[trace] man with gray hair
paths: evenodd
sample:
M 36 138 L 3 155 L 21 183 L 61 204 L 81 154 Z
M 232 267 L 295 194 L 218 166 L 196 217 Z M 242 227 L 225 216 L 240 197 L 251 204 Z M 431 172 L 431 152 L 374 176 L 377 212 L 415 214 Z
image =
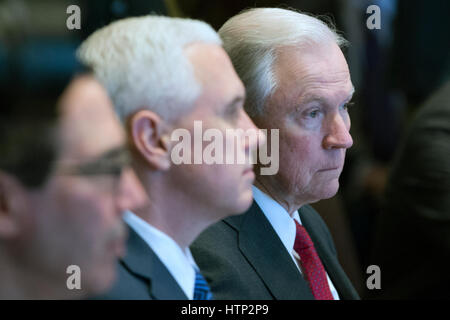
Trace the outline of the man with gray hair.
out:
M 353 144 L 349 131 L 350 122 L 347 106 L 352 97 L 354 91 L 346 61 L 340 48 L 347 42 L 325 23 L 308 15 L 285 9 L 255 8 L 241 13 L 228 20 L 219 31 L 224 42 L 224 46 L 247 90 L 246 110 L 257 126 L 262 129 L 279 129 L 279 171 L 274 175 L 257 175 L 253 188 L 254 203 L 245 214 L 225 219 L 206 230 L 194 243 L 191 249 L 216 298 L 221 299 L 359 299 L 358 295 L 339 264 L 332 238 L 324 222 L 309 204 L 335 195 L 339 186 L 339 177 L 343 167 L 346 150 Z
M 128 226 L 130 235 L 127 246 L 127 255 L 119 262 L 119 279 L 112 291 L 102 298 L 115 299 L 210 299 L 211 295 L 205 279 L 201 275 L 189 249 L 190 244 L 204 229 L 228 215 L 242 213 L 251 205 L 252 197 L 251 187 L 254 177 L 251 164 L 208 164 L 196 161 L 198 146 L 196 141 L 183 151 L 183 158 L 190 161 L 178 163 L 174 161 L 174 151 L 177 145 L 173 134 L 183 133 L 182 137 L 198 136 L 196 124 L 219 133 L 236 129 L 258 131 L 243 109 L 245 90 L 221 44 L 218 34 L 208 25 L 200 21 L 153 16 L 146 16 L 118 21 L 95 32 L 84 42 L 79 50 L 80 59 L 91 67 L 108 90 L 116 109 L 126 128 L 133 157 L 133 166 L 149 197 L 149 205 L 134 212 L 126 212 L 124 218 Z M 237 153 L 249 155 L 256 146 L 257 139 L 239 139 Z M 219 142 L 226 144 L 228 137 Z M 193 155 L 194 163 L 190 162 Z

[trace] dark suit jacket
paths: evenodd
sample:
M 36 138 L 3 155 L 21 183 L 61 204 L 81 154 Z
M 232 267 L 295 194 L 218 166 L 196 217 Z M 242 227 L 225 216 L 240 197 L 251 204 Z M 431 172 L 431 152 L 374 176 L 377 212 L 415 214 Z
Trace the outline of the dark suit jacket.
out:
M 152 299 L 163 300 L 187 300 L 186 296 L 170 273 L 161 261 L 149 246 L 145 242 L 132 228 L 128 228 L 129 232 L 129 237 L 127 243 L 127 252 L 125 257 L 118 262 L 118 277 L 112 289 L 104 295 L 95 299 L 121 300 L 125 299 L 142 300 Z
M 200 235 L 191 247 L 193 255 L 203 274 L 211 286 L 215 299 L 225 299 L 260 300 L 274 299 L 289 300 L 314 299 L 307 283 L 303 278 L 294 262 L 262 211 L 254 201 L 252 207 L 244 214 L 227 218 L 209 228 Z M 337 290 L 341 299 L 359 299 L 358 295 L 338 262 L 334 245 L 330 234 L 325 224 L 318 214 L 309 206 L 304 206 L 299 211 L 302 223 L 307 230 L 311 238 L 329 276 Z
M 371 298 L 388 299 L 449 299 L 450 267 L 450 80 L 444 86 L 428 99 L 416 116 L 410 127 L 403 144 L 397 155 L 391 171 L 386 190 L 384 208 L 378 219 L 370 264 L 379 265 L 381 272 L 381 290 L 372 290 L 366 294 Z

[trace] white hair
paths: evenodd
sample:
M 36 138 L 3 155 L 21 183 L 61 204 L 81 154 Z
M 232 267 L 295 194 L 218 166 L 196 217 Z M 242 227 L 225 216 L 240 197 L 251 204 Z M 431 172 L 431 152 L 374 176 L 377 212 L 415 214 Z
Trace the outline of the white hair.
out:
M 291 10 L 278 8 L 254 8 L 243 12 L 231 18 L 220 28 L 219 33 L 223 41 L 224 48 L 229 55 L 237 72 L 244 84 L 247 92 L 246 111 L 251 117 L 262 113 L 267 98 L 274 93 L 277 87 L 277 80 L 273 69 L 277 49 L 287 46 L 302 46 L 312 44 L 323 44 L 334 42 L 340 47 L 347 45 L 347 41 L 337 33 L 331 23 L 327 24 L 319 19 L 306 14 Z
M 94 32 L 79 48 L 77 54 L 81 62 L 92 68 L 97 77 L 107 90 L 114 104 L 118 115 L 123 122 L 131 115 L 137 111 L 144 108 L 152 110 L 165 120 L 170 121 L 176 119 L 182 112 L 190 109 L 201 92 L 201 85 L 196 79 L 192 64 L 183 52 L 185 46 L 195 42 L 208 43 L 222 45 L 220 37 L 208 24 L 195 20 L 150 15 L 146 16 L 129 18 L 114 22 Z

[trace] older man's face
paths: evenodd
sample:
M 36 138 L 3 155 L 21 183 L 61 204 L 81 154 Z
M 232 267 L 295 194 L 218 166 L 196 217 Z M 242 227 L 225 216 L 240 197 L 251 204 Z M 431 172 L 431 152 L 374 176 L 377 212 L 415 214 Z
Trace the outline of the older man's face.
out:
M 337 45 L 332 44 L 302 48 L 287 47 L 279 50 L 274 70 L 279 84 L 276 91 L 267 101 L 266 108 L 262 116 L 258 116 L 254 119 L 259 128 L 280 128 L 280 169 L 277 175 L 268 179 L 273 179 L 274 186 L 297 204 L 303 205 L 334 196 L 339 188 L 339 177 L 343 168 L 346 149 L 352 146 L 353 141 L 349 132 L 350 126 L 350 119 L 347 110 L 347 104 L 352 97 L 353 87 L 345 58 Z

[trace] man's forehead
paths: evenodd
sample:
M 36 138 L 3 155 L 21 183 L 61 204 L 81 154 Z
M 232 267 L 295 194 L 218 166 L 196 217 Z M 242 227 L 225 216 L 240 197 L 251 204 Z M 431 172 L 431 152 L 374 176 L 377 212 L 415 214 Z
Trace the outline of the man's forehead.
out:
M 93 77 L 83 78 L 75 79 L 73 83 L 68 87 L 61 100 L 60 108 L 61 116 L 60 123 L 61 141 L 62 157 L 76 158 L 82 160 L 94 158 L 125 143 L 125 134 L 113 110 L 113 107 L 105 91 L 97 81 Z
M 328 46 L 322 46 L 299 48 L 293 47 L 285 48 L 279 52 L 275 66 L 276 75 L 278 82 L 278 89 L 282 91 L 284 96 L 290 99 L 295 99 L 308 97 L 309 99 L 319 98 L 324 95 L 335 95 L 337 100 L 345 99 L 353 94 L 354 90 L 345 58 L 337 45 L 330 45 L 330 50 L 325 50 Z
M 344 78 L 348 77 L 349 71 L 346 60 L 340 48 L 334 43 L 327 43 L 329 44 L 313 45 L 308 45 L 299 47 L 291 46 L 281 48 L 277 50 L 275 65 L 276 72 L 286 76 L 295 76 L 299 77 L 314 76 L 319 77 L 325 80 L 336 78 Z
M 228 81 L 231 77 L 239 79 L 233 68 L 231 61 L 225 51 L 221 46 L 214 44 L 194 43 L 186 47 L 185 51 L 194 68 L 195 75 L 199 82 L 201 82 L 204 86 L 208 86 L 217 84 L 220 85 L 220 82 Z

